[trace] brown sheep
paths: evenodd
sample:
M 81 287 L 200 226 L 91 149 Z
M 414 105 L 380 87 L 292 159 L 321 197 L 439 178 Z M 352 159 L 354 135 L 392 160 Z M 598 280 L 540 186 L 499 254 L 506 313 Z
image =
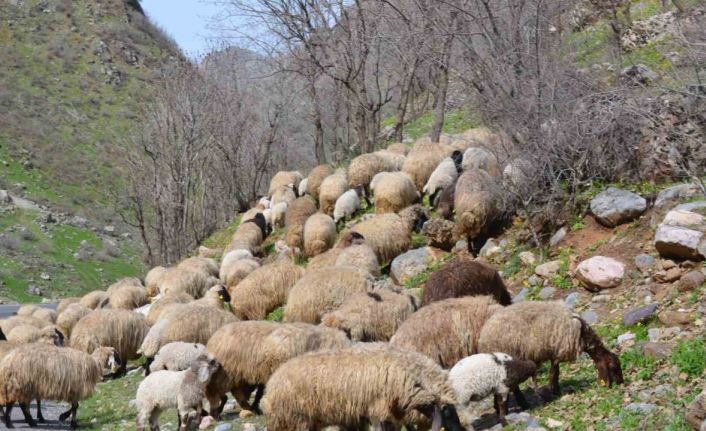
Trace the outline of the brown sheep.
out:
M 331 248 L 335 242 L 336 238 L 336 225 L 331 217 L 322 213 L 315 213 L 308 218 L 304 226 L 304 245 L 303 250 L 306 256 L 312 257 L 322 253 Z
M 233 322 L 223 327 L 213 334 L 207 345 L 207 350 L 222 366 L 207 388 L 207 395 L 211 408 L 211 415 L 217 418 L 220 412 L 218 405 L 220 400 L 228 391 L 232 392 L 242 409 L 258 411 L 258 401 L 269 378 L 279 366 L 294 357 L 315 350 L 348 347 L 350 343 L 342 332 L 335 330 L 302 323 L 284 324 L 265 321 Z M 258 394 L 255 401 L 252 405 L 248 402 L 250 393 L 258 387 Z
M 195 301 L 192 296 L 185 293 L 178 292 L 163 295 L 152 304 L 147 317 L 147 321 L 150 326 L 154 325 L 165 310 L 170 306 L 174 304 L 184 304 Z
M 128 285 L 124 285 L 114 290 L 108 296 L 101 305 L 101 307 L 106 308 L 132 310 L 147 304 L 148 300 L 146 291 L 142 286 Z
M 399 142 L 395 143 L 393 143 L 389 145 L 386 149 L 387 151 L 401 155 L 407 155 L 409 151 L 409 147 L 406 144 Z
M 402 289 L 398 291 L 387 289 L 375 289 L 374 291 L 354 294 L 344 301 L 338 309 L 324 315 L 321 319 L 321 324 L 344 331 L 351 340 L 364 342 L 377 341 L 388 341 L 394 334 L 404 320 L 417 310 L 418 304 L 415 297 Z
M 61 300 L 59 302 L 56 309 L 57 316 L 61 314 L 70 304 L 78 303 L 82 299 L 79 297 L 69 297 Z
M 202 273 L 191 271 L 176 267 L 170 267 L 165 272 L 161 278 L 161 282 L 159 286 L 159 291 L 162 295 L 173 293 L 186 293 L 195 298 L 201 297 L 206 290 L 210 287 L 209 282 L 209 278 Z
M 341 249 L 335 262 L 335 266 L 352 266 L 366 271 L 375 277 L 380 276 L 380 265 L 374 250 L 369 246 L 365 244 L 354 244 Z
M 440 162 L 447 157 L 453 152 L 453 148 L 444 144 L 426 142 L 422 140 L 417 142 L 407 156 L 402 167 L 402 171 L 407 173 L 413 181 L 418 192 L 421 193 L 430 176 Z
M 285 239 L 288 246 L 301 249 L 303 248 L 304 230 L 304 226 L 308 218 L 317 212 L 316 205 L 311 197 L 305 196 L 297 199 L 291 204 L 285 216 Z
M 88 293 L 82 297 L 79 303 L 84 306 L 91 309 L 96 309 L 99 305 L 103 303 L 107 297 L 107 292 L 99 290 L 95 290 Z
M 337 308 L 350 296 L 356 293 L 366 292 L 372 285 L 372 281 L 368 272 L 352 267 L 330 267 L 314 270 L 310 270 L 291 288 L 284 310 L 284 322 L 293 322 L 319 323 L 322 315 Z
M 484 171 L 477 169 L 469 169 L 460 176 L 456 184 L 454 205 L 456 217 L 457 238 L 467 239 L 470 248 L 473 241 L 479 238 L 486 233 L 491 223 L 499 217 L 500 213 L 498 205 L 498 198 L 499 192 L 497 183 Z
M 231 290 L 250 274 L 254 271 L 260 268 L 260 264 L 256 259 L 244 258 L 246 259 L 241 259 L 231 262 L 229 265 L 221 267 L 221 281 Z
M 92 310 L 77 303 L 69 305 L 57 318 L 57 325 L 67 338 L 70 338 L 73 328 L 80 319 L 89 314 Z
M 465 257 L 459 257 L 446 263 L 429 277 L 425 285 L 422 305 L 425 306 L 433 302 L 451 298 L 455 298 L 467 296 L 479 296 L 490 295 L 500 304 L 505 306 L 512 304 L 512 298 L 506 286 L 498 272 L 493 268 L 481 262 Z
M 232 237 L 230 242 L 225 251 L 226 253 L 232 250 L 239 250 L 237 249 L 247 250 L 254 255 L 260 251 L 260 246 L 264 240 L 267 231 L 266 222 L 262 213 L 257 213 L 254 218 L 243 221 L 236 230 Z
M 370 192 L 369 185 L 373 177 L 380 172 L 389 171 L 388 166 L 385 159 L 374 153 L 368 153 L 355 157 L 351 162 L 348 168 L 348 180 L 350 188 L 362 187 L 366 192 L 366 196 L 370 196 Z
M 320 189 L 325 179 L 330 176 L 334 174 L 334 168 L 327 164 L 323 164 L 313 168 L 309 174 L 307 182 L 307 188 L 306 192 L 312 196 L 315 200 L 319 200 Z
M 320 189 L 319 198 L 320 208 L 321 212 L 330 216 L 332 215 L 334 210 L 337 199 L 348 190 L 348 181 L 345 172 L 337 172 L 325 178 L 322 183 Z
M 149 270 L 144 279 L 144 283 L 148 297 L 153 297 L 159 294 L 159 286 L 161 283 L 161 279 L 166 272 L 167 268 L 160 266 L 156 266 Z
M 263 266 L 255 270 L 244 279 L 231 292 L 231 309 L 238 318 L 249 320 L 264 320 L 270 312 L 285 303 L 288 294 L 291 288 L 304 274 L 304 270 L 287 259 L 283 259 Z
M 619 358 L 607 349 L 593 329 L 584 321 L 570 310 L 560 301 L 524 301 L 499 310 L 486 321 L 479 335 L 478 346 L 479 352 L 504 352 L 516 358 L 520 358 L 534 361 L 538 365 L 549 360 L 551 364 L 549 375 L 549 392 L 554 395 L 560 395 L 559 376 L 559 362 L 574 362 L 583 350 L 592 358 L 598 371 L 599 384 L 606 386 L 624 383 Z
M 413 204 L 418 202 L 420 197 L 411 178 L 406 173 L 400 172 L 390 172 L 381 177 L 375 186 L 373 192 L 375 200 L 375 214 L 396 213 Z
M 436 302 L 421 308 L 405 320 L 390 340 L 390 345 L 422 353 L 438 363 L 442 367 L 448 369 L 464 358 L 478 352 L 478 340 L 482 327 L 491 315 L 502 307 L 489 297 L 472 297 L 454 298 Z
M 275 190 L 279 187 L 287 186 L 291 184 L 296 190 L 303 177 L 298 171 L 280 171 L 272 177 L 269 188 L 268 192 L 268 196 L 272 196 Z
M 193 256 L 183 260 L 177 264 L 177 267 L 183 269 L 201 273 L 207 276 L 218 277 L 219 275 L 219 267 L 217 263 L 214 259 L 197 256 Z
M 109 296 L 115 292 L 125 287 L 132 287 L 136 286 L 139 287 L 143 287 L 142 283 L 140 279 L 135 277 L 124 277 L 111 284 L 106 291 L 106 294 Z
M 392 151 L 384 150 L 380 150 L 373 153 L 384 160 L 386 165 L 386 169 L 384 170 L 391 172 L 400 171 L 405 160 L 405 156 Z

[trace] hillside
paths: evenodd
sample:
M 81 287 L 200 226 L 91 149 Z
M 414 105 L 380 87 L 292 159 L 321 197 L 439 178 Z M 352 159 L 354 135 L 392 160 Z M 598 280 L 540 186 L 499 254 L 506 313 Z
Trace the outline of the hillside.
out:
M 26 293 L 28 285 L 34 285 L 54 297 L 95 289 L 120 275 L 133 274 L 140 268 L 137 243 L 127 238 L 132 232 L 121 221 L 114 208 L 112 192 L 121 182 L 114 174 L 115 149 L 127 145 L 128 132 L 140 123 L 140 104 L 149 100 L 151 84 L 159 78 L 161 71 L 181 58 L 178 48 L 157 28 L 152 25 L 133 2 L 121 0 L 21 0 L 1 2 L 0 10 L 0 190 L 6 190 L 13 196 L 31 201 L 27 205 L 2 203 L 0 214 L 2 254 L 9 257 L 0 264 L 0 299 L 27 300 L 41 299 Z M 88 258 L 76 262 L 74 256 L 82 248 L 96 249 Z M 111 241 L 104 239 L 105 234 L 114 235 Z

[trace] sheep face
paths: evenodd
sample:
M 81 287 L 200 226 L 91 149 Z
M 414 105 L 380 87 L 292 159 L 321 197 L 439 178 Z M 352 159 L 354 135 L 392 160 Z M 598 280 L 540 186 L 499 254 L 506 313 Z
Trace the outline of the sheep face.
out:
M 462 170 L 463 153 L 459 150 L 455 150 L 450 156 L 453 161 L 457 171 L 459 174 Z
M 108 368 L 110 369 L 111 373 L 117 373 L 118 371 L 122 366 L 122 362 L 118 354 L 113 349 L 113 351 L 108 358 L 107 367 Z
M 432 405 L 417 407 L 417 410 L 426 416 L 432 418 L 432 431 L 439 431 L 442 427 L 447 431 L 465 431 L 465 428 L 461 425 L 455 406 L 450 404 L 445 404 L 443 405 Z
M 58 347 L 63 347 L 65 343 L 65 338 L 63 333 L 57 329 L 54 329 L 52 337 L 51 336 L 53 344 L 57 346 Z
M 212 356 L 208 355 L 203 355 L 196 360 L 191 366 L 191 371 L 195 373 L 199 382 L 203 384 L 207 384 L 210 380 L 214 373 L 218 370 L 220 366 Z
M 598 372 L 598 379 L 599 385 L 610 387 L 614 384 L 622 384 L 624 380 L 623 377 L 621 365 L 617 355 L 606 350 L 605 352 L 599 355 L 599 357 L 594 359 L 595 364 Z

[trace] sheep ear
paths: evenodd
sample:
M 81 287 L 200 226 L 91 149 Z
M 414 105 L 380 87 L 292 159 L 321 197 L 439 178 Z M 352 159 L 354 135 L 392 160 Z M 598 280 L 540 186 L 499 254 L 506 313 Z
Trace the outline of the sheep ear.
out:
M 204 365 L 204 366 L 199 367 L 197 374 L 198 379 L 201 383 L 205 383 L 209 380 L 210 376 L 208 366 Z

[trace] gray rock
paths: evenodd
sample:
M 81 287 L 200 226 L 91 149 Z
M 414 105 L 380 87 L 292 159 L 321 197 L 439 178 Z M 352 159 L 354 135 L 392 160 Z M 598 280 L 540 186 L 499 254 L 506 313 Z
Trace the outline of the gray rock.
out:
M 658 195 L 655 201 L 654 206 L 655 209 L 662 209 L 680 200 L 689 198 L 699 195 L 699 188 L 694 183 L 687 183 L 670 187 L 661 191 Z
M 539 297 L 543 300 L 545 300 L 549 299 L 553 297 L 556 291 L 556 289 L 552 287 L 546 287 L 541 289 L 539 293 Z
M 396 283 L 401 284 L 405 283 L 415 276 L 426 270 L 429 264 L 437 260 L 443 253 L 442 251 L 431 247 L 422 247 L 417 249 L 411 250 L 396 257 L 393 261 L 390 268 L 390 273 L 391 277 Z
M 454 247 L 454 251 L 459 252 L 468 250 L 468 244 L 466 240 L 461 240 L 457 241 Z
M 494 249 L 500 248 L 498 246 L 492 238 L 491 238 L 486 241 L 486 242 L 481 249 L 479 253 L 482 256 L 488 256 L 491 250 L 496 250 Z
M 526 266 L 530 267 L 536 264 L 536 258 L 534 254 L 535 253 L 533 253 L 529 251 L 524 251 L 519 254 L 520 261 Z
M 622 334 L 617 337 L 617 344 L 622 345 L 634 342 L 636 338 L 636 334 L 629 332 L 627 332 Z
M 529 276 L 527 280 L 530 286 L 537 286 L 541 284 L 543 282 L 542 281 L 537 275 L 533 274 Z
M 632 413 L 645 414 L 653 411 L 658 407 L 654 404 L 648 403 L 632 403 L 625 406 L 624 410 Z
M 41 288 L 35 285 L 31 284 L 30 284 L 27 289 L 27 294 L 35 296 L 43 296 L 43 292 Z
M 12 202 L 12 200 L 7 190 L 0 190 L 0 204 L 11 204 Z
M 651 318 L 655 313 L 657 309 L 657 303 L 652 303 L 645 306 L 628 310 L 623 316 L 623 324 L 628 327 Z
M 634 262 L 637 268 L 644 273 L 646 272 L 654 266 L 655 260 L 652 256 L 643 253 L 638 255 L 634 258 Z
M 654 245 L 661 255 L 666 256 L 694 260 L 703 260 L 706 256 L 706 238 L 703 232 L 696 230 L 683 227 L 661 224 L 657 229 L 655 234 Z
M 509 425 L 523 425 L 527 428 L 532 427 L 537 427 L 539 426 L 537 418 L 532 416 L 526 412 L 522 412 L 518 413 L 511 413 L 506 415 L 506 419 Z
M 553 261 L 547 262 L 537 266 L 535 269 L 535 274 L 545 278 L 549 278 L 555 275 L 559 271 L 561 263 L 558 259 Z
M 104 225 L 103 231 L 108 234 L 114 234 L 115 232 L 115 227 L 111 225 L 106 225 L 105 227 Z
M 568 232 L 567 231 L 566 227 L 562 227 L 551 237 L 549 242 L 550 246 L 550 247 L 554 247 L 560 243 L 564 238 Z
M 597 303 L 605 303 L 610 301 L 612 297 L 611 295 L 604 294 L 600 294 L 592 297 L 592 302 Z
M 214 431 L 228 431 L 232 429 L 233 427 L 234 426 L 230 423 L 220 423 L 215 427 Z
M 529 289 L 525 288 L 523 288 L 518 294 L 513 297 L 512 302 L 514 303 L 518 303 L 524 301 L 526 297 L 529 293 Z
M 242 430 L 245 431 L 257 431 L 258 429 L 258 427 L 253 423 L 246 423 L 245 425 L 244 423 Z
M 593 291 L 616 287 L 621 283 L 625 273 L 625 266 L 620 262 L 614 259 L 603 256 L 595 256 L 583 261 L 577 266 L 575 274 L 577 279 L 583 283 L 588 290 Z
M 576 292 L 570 294 L 566 297 L 564 301 L 567 306 L 571 308 L 574 308 L 576 304 L 579 300 L 580 299 L 580 295 Z
M 645 199 L 638 195 L 629 191 L 616 188 L 610 187 L 593 198 L 590 203 L 590 207 L 591 211 L 599 222 L 606 226 L 613 227 L 623 223 L 631 221 L 638 217 L 646 210 L 647 204 Z
M 582 313 L 581 312 L 581 317 L 584 321 L 590 325 L 592 325 L 598 322 L 598 315 L 595 311 L 589 310 Z

